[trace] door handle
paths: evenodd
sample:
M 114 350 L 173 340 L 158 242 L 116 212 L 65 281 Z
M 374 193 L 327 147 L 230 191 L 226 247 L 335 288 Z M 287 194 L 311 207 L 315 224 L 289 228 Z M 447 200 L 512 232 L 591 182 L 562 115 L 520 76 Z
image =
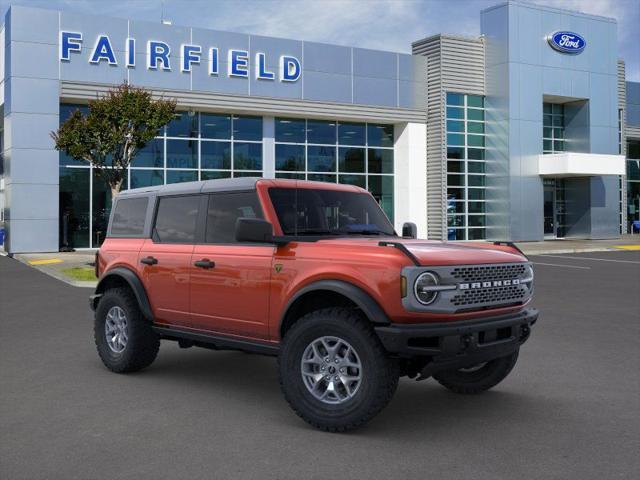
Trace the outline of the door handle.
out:
M 204 259 L 194 262 L 194 266 L 201 268 L 208 269 L 214 268 L 215 266 L 215 262 L 213 262 L 207 259 Z
M 158 263 L 158 260 L 155 258 L 151 256 L 147 256 L 139 261 L 143 264 L 150 265 L 154 265 Z

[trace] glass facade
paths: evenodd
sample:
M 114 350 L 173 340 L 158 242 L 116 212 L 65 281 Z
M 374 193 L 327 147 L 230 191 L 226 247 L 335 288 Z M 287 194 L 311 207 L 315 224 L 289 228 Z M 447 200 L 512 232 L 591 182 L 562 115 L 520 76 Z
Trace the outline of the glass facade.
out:
M 290 118 L 275 118 L 275 178 L 287 178 L 349 184 L 368 189 L 380 204 L 389 218 L 393 221 L 394 189 L 394 129 L 393 125 L 373 124 Z
M 628 140 L 627 145 L 627 161 L 626 159 L 627 174 L 626 178 L 627 182 L 627 212 L 628 232 L 632 232 L 632 226 L 634 221 L 640 221 L 640 140 Z
M 543 154 L 557 153 L 565 151 L 565 122 L 564 105 L 560 104 L 546 103 L 543 103 Z
M 258 116 L 245 116 L 192 112 L 178 112 L 172 122 L 160 131 L 158 136 L 139 151 L 129 169 L 123 189 L 199 180 L 245 176 L 263 176 L 262 143 L 262 118 Z M 60 247 L 93 248 L 101 244 L 105 236 L 111 207 L 111 191 L 105 181 L 97 175 L 98 171 L 84 162 L 75 160 L 60 152 Z M 77 108 L 86 113 L 86 105 L 61 104 L 60 109 L 60 123 L 64 122 Z
M 486 238 L 486 225 L 485 190 L 486 186 L 485 151 L 485 120 L 484 97 L 448 92 L 446 96 L 447 173 L 447 214 L 448 240 L 480 240 Z
M 248 176 L 263 176 L 263 117 L 197 112 L 178 112 L 172 122 L 160 131 L 158 135 L 138 152 L 130 167 L 122 189 L 191 181 Z M 356 185 L 369 190 L 389 217 L 393 220 L 394 192 L 394 140 L 393 125 L 278 118 L 275 122 L 275 177 L 313 180 Z M 60 152 L 60 246 L 75 248 L 98 248 L 105 238 L 111 206 L 111 190 L 95 169 L 84 162 L 74 160 Z M 60 122 L 64 122 L 75 109 L 87 112 L 86 105 L 61 104 L 60 109 Z

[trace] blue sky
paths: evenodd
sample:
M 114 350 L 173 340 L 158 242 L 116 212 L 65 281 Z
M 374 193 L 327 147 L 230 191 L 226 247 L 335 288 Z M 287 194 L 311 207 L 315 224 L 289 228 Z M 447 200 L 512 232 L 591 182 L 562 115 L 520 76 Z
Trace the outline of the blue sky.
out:
M 4 12 L 10 4 L 16 4 L 160 22 L 162 13 L 175 24 L 332 43 L 369 48 L 408 52 L 412 41 L 437 33 L 478 35 L 480 28 L 479 12 L 484 8 L 503 2 L 501 0 L 225 0 L 0 0 L 0 11 Z M 640 81 L 640 0 L 529 0 L 530 2 L 616 18 L 618 22 L 618 54 L 627 64 L 627 80 Z

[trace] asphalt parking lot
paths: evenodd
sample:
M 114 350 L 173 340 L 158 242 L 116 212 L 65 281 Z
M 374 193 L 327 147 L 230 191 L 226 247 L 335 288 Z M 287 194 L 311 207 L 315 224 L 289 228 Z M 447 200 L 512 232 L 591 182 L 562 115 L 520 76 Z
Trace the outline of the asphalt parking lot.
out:
M 178 478 L 319 479 L 418 479 L 431 478 L 508 479 L 543 478 L 572 479 L 635 478 L 640 468 L 640 251 L 530 257 L 536 272 L 536 304 L 542 315 L 511 376 L 494 390 L 476 397 L 456 396 L 430 380 L 418 383 L 404 378 L 391 405 L 367 427 L 349 434 L 328 434 L 311 429 L 290 411 L 279 390 L 274 359 L 252 355 L 196 349 L 180 350 L 174 343 L 163 344 L 158 359 L 148 370 L 132 375 L 110 374 L 100 362 L 93 346 L 91 316 L 86 299 L 91 290 L 70 286 L 8 258 L 0 256 L 0 479 L 174 479 Z

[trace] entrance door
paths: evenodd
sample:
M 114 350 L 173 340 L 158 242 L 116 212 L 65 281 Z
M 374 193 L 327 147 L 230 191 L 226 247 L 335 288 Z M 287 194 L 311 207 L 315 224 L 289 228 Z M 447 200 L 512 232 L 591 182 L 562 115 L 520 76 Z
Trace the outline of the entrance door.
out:
M 544 238 L 563 238 L 566 234 L 566 210 L 565 187 L 565 183 L 563 179 L 543 179 L 544 191 L 543 197 L 544 207 Z
M 543 179 L 544 187 L 544 234 L 545 238 L 555 238 L 555 217 L 554 213 L 555 209 L 555 179 Z

